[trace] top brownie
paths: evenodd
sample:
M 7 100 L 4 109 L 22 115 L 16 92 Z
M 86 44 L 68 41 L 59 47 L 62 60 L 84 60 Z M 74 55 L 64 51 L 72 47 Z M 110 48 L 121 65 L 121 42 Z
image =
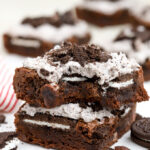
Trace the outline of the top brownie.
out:
M 65 43 L 60 46 L 56 46 L 42 57 L 33 58 L 35 59 L 30 58 L 25 61 L 23 67 L 17 68 L 15 73 L 13 85 L 18 98 L 25 100 L 29 103 L 32 104 L 43 107 L 52 108 L 63 104 L 70 103 L 78 103 L 83 105 L 89 103 L 93 105 L 96 105 L 115 109 L 119 109 L 122 105 L 134 102 L 138 102 L 148 100 L 148 96 L 143 86 L 143 75 L 142 68 L 133 60 L 128 60 L 124 53 L 109 53 L 98 47 L 94 45 L 83 45 L 79 46 L 75 44 Z

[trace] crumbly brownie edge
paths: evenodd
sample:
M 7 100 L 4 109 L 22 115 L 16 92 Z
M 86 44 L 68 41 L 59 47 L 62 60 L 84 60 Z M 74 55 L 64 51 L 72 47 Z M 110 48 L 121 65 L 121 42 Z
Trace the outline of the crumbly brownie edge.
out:
M 136 105 L 135 103 L 132 107 L 132 108 L 128 113 L 128 114 L 120 118 L 119 122 L 119 126 L 117 127 L 118 137 L 121 138 L 126 132 L 130 130 L 132 123 L 135 121 L 136 117 Z

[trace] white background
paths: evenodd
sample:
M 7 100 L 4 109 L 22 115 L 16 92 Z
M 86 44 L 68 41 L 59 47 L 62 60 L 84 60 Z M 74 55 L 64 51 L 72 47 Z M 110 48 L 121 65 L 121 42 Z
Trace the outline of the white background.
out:
M 23 17 L 30 16 L 49 15 L 53 13 L 57 10 L 62 11 L 72 8 L 76 5 L 82 1 L 80 0 L 0 0 L 0 55 L 1 55 L 6 58 L 8 64 L 14 66 L 21 66 L 22 62 L 22 61 L 26 58 L 11 54 L 7 53 L 3 47 L 2 40 L 2 36 L 5 31 L 11 26 L 17 24 Z M 126 26 L 121 26 L 102 28 L 98 28 L 93 26 L 89 26 L 89 30 L 92 32 L 93 36 L 92 42 L 99 44 L 104 41 L 116 35 L 120 29 L 125 27 Z M 145 149 L 133 143 L 130 139 L 129 131 L 116 145 L 123 145 L 127 146 L 133 150 L 143 150 Z M 146 117 L 150 117 L 150 102 L 144 102 L 137 105 L 137 112 Z M 24 143 L 25 144 L 20 144 L 19 149 L 20 150 L 44 150 L 43 148 L 32 146 L 29 145 Z M 145 87 L 150 95 L 150 82 L 146 82 L 148 83 L 145 83 Z M 148 4 L 150 4 L 150 0 L 147 0 Z M 143 2 L 147 2 L 145 0 L 141 0 Z M 133 9 L 136 9 L 136 5 L 135 3 L 135 8 Z M 10 121 L 13 119 L 9 119 Z

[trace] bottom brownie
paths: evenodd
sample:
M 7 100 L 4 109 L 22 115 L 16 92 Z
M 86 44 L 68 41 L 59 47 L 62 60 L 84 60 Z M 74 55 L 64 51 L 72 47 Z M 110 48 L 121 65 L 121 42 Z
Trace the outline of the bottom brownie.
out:
M 25 104 L 19 111 L 16 115 L 15 123 L 17 129 L 17 133 L 20 140 L 33 144 L 37 144 L 42 146 L 46 148 L 52 148 L 60 150 L 103 150 L 107 149 L 118 140 L 118 138 L 122 136 L 130 127 L 135 118 L 135 111 L 136 107 L 134 104 L 132 107 L 126 108 L 123 114 L 118 116 L 113 113 L 106 110 L 99 110 L 99 112 L 95 112 L 88 108 L 82 108 L 76 104 L 66 104 L 68 109 L 63 108 L 63 112 L 59 108 L 53 108 L 53 112 L 52 109 L 46 109 L 32 106 Z M 98 117 L 91 118 L 96 115 Z M 68 114 L 66 114 L 70 111 L 69 117 Z M 73 113 L 76 112 L 76 115 Z

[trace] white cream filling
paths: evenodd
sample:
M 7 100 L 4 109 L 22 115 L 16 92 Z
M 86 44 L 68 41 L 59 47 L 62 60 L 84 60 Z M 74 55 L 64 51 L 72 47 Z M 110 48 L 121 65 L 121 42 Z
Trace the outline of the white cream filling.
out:
M 33 107 L 28 104 L 26 104 L 22 107 L 21 111 L 23 112 L 27 112 L 25 113 L 30 116 L 34 116 L 37 113 L 49 114 L 53 116 L 60 116 L 77 120 L 82 119 L 86 122 L 91 122 L 95 120 L 95 119 L 99 119 L 102 123 L 105 118 L 106 117 L 111 118 L 115 118 L 115 116 L 110 112 L 104 109 L 96 112 L 93 111 L 92 108 L 89 107 L 85 108 L 80 107 L 79 104 L 75 104 L 71 103 L 69 104 L 65 104 L 58 107 L 57 107 L 50 109 L 43 108 L 39 107 Z
M 126 107 L 124 114 L 121 115 L 122 118 L 126 116 L 131 110 L 133 108 L 129 107 L 127 109 Z
M 0 150 L 9 150 L 14 148 L 20 143 L 19 139 L 15 138 L 14 138 L 11 140 L 6 142 L 6 143 L 5 147 Z
M 41 45 L 39 41 L 35 40 L 23 39 L 18 38 L 15 38 L 11 39 L 11 44 L 19 46 L 28 47 L 32 47 L 37 48 L 41 46 L 39 45 Z
M 113 2 L 105 0 L 98 0 L 100 1 L 96 0 L 98 1 L 86 1 L 81 4 L 82 5 L 78 7 L 80 7 L 89 9 L 95 11 L 102 12 L 109 15 L 113 15 L 111 14 L 114 13 L 119 10 L 123 9 L 127 9 L 134 8 L 135 1 L 133 0 L 121 0 L 117 2 Z
M 73 82 L 77 82 L 86 81 L 87 79 L 88 78 L 80 77 L 63 77 L 62 80 L 67 81 Z
M 80 22 L 74 25 L 69 25 L 65 24 L 58 28 L 49 24 L 44 24 L 36 28 L 32 27 L 31 25 L 27 25 L 21 24 L 17 26 L 12 27 L 7 33 L 12 36 L 15 37 L 20 36 L 24 37 L 28 37 L 37 38 L 45 41 L 57 43 L 61 42 L 73 36 L 75 36 L 84 37 L 88 32 L 88 27 L 86 23 L 81 21 Z
M 55 128 L 59 128 L 65 130 L 65 129 L 69 130 L 70 128 L 70 126 L 69 125 L 65 125 L 56 123 L 51 123 L 43 121 L 39 121 L 28 119 L 24 119 L 23 121 L 27 123 L 33 124 L 41 126 L 45 126 Z
M 133 79 L 123 82 L 110 82 L 109 85 L 111 87 L 120 89 L 121 88 L 126 87 L 133 84 L 133 82 L 134 84 Z
M 61 64 L 60 62 L 55 62 L 56 65 L 54 66 L 47 62 L 47 58 L 46 54 L 43 58 L 41 57 L 33 58 L 29 58 L 25 61 L 23 66 L 31 69 L 35 69 L 40 77 L 49 81 L 50 82 L 58 83 L 59 81 L 65 73 L 66 74 L 70 75 L 73 74 L 78 74 L 82 76 L 82 77 L 93 78 L 95 75 L 98 79 L 98 83 L 101 85 L 105 84 L 103 83 L 108 83 L 112 80 L 120 76 L 120 75 L 129 74 L 135 71 L 139 70 L 139 65 L 133 60 L 128 60 L 125 54 L 121 53 L 119 54 L 115 53 L 111 53 L 110 56 L 113 57 L 106 62 L 101 62 L 103 63 L 98 62 L 88 63 L 83 66 L 80 65 L 79 62 L 74 61 L 70 61 L 65 64 Z M 40 69 L 42 68 L 50 72 L 50 75 L 48 76 L 44 76 L 40 73 Z

